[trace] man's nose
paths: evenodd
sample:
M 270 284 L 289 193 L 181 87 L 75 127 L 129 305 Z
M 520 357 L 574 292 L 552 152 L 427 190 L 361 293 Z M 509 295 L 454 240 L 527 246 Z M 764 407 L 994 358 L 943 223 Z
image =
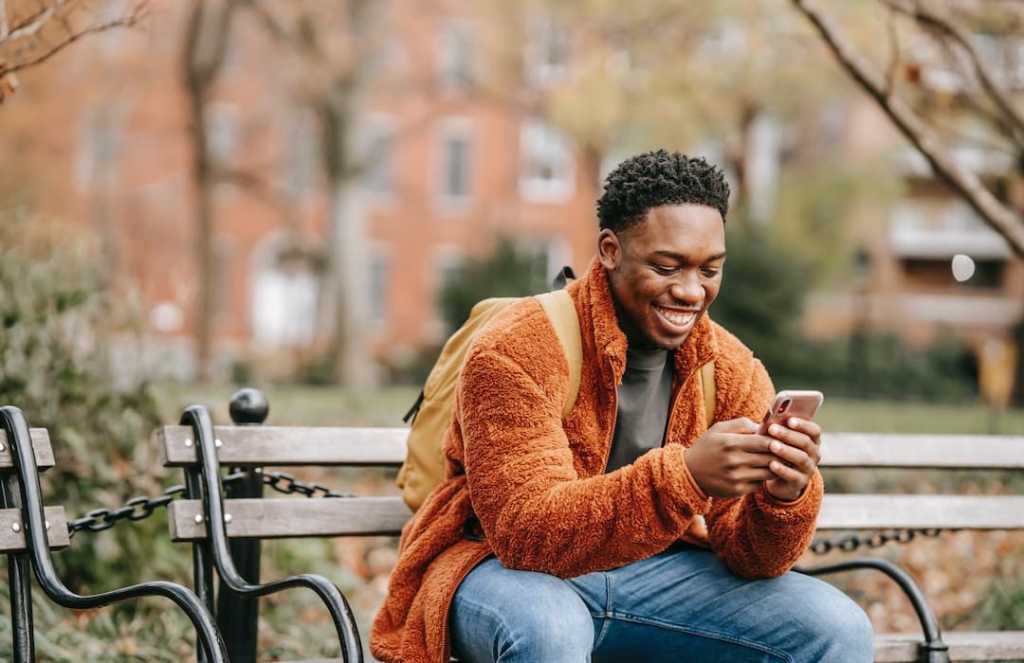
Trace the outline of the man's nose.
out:
M 670 293 L 674 299 L 695 306 L 701 304 L 704 297 L 703 289 L 696 271 L 682 271 L 674 281 L 670 289 Z

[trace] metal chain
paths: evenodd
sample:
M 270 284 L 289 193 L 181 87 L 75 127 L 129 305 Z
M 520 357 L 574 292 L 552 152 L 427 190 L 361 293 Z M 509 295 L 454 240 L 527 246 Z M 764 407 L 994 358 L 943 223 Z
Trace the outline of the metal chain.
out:
M 102 508 L 89 511 L 85 516 L 68 522 L 69 538 L 81 531 L 98 532 L 112 528 L 118 523 L 124 521 L 141 521 L 152 515 L 157 509 L 166 507 L 170 502 L 184 494 L 186 486 L 179 484 L 168 488 L 158 496 L 152 497 L 141 496 L 130 499 L 122 507 L 115 509 Z M 306 484 L 283 472 L 264 473 L 257 469 L 262 475 L 262 482 L 278 492 L 289 494 L 300 494 L 306 497 L 340 498 L 355 497 L 353 493 L 337 493 L 324 486 L 317 484 Z M 221 485 L 228 486 L 244 479 L 248 474 L 243 471 L 237 471 L 224 476 Z
M 935 527 L 925 529 L 903 529 L 879 532 L 863 536 L 849 535 L 832 539 L 824 539 L 813 542 L 810 547 L 811 552 L 817 555 L 825 555 L 832 551 L 853 552 L 865 547 L 872 549 L 880 548 L 892 542 L 904 544 L 910 543 L 919 535 L 931 538 L 937 538 L 944 531 Z
M 263 482 L 274 490 L 286 494 L 300 494 L 309 498 L 317 497 L 330 498 L 344 498 L 357 497 L 352 493 L 337 493 L 326 487 L 318 484 L 307 484 L 296 479 L 290 474 L 283 472 L 263 473 Z
M 136 497 L 129 500 L 120 509 L 98 509 L 88 512 L 84 517 L 68 522 L 69 536 L 73 537 L 78 531 L 97 532 L 106 530 L 125 520 L 140 521 L 152 515 L 157 509 L 165 507 L 172 501 L 185 493 L 185 486 L 180 484 L 169 487 L 160 495 L 152 498 Z M 824 555 L 834 551 L 853 552 L 863 548 L 877 549 L 893 542 L 904 544 L 910 543 L 919 535 L 931 538 L 939 537 L 943 530 L 935 529 L 905 529 L 886 531 L 861 536 L 848 535 L 832 539 L 822 539 L 813 542 L 810 547 L 811 552 L 817 555 Z M 353 493 L 338 493 L 323 485 L 306 483 L 285 472 L 263 472 L 257 469 L 262 476 L 263 484 L 278 492 L 285 494 L 299 494 L 309 498 L 343 498 L 356 497 Z M 246 471 L 237 471 L 224 477 L 222 484 L 227 486 L 246 478 Z

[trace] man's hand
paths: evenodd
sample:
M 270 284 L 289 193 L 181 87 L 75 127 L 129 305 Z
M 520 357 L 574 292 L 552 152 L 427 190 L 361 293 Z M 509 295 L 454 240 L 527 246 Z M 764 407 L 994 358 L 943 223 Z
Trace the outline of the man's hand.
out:
M 758 425 L 746 417 L 716 423 L 690 447 L 684 452 L 687 466 L 697 485 L 709 496 L 724 498 L 741 496 L 754 491 L 765 481 L 775 480 L 778 474 L 770 469 L 770 463 L 778 462 L 770 450 L 772 437 L 757 435 Z
M 820 444 L 821 428 L 815 422 L 791 417 L 785 421 L 785 426 L 773 423 L 768 430 L 768 434 L 772 439 L 768 447 L 774 458 L 768 466 L 774 477 L 765 482 L 766 491 L 775 498 L 784 501 L 793 501 L 800 497 L 811 479 L 820 461 Z

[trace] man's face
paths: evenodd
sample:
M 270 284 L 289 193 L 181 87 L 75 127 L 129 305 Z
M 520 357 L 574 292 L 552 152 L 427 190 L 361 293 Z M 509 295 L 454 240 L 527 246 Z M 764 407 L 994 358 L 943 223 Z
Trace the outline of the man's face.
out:
M 724 222 L 717 209 L 703 205 L 684 204 L 660 206 L 649 210 L 645 219 L 618 234 L 603 229 L 599 236 L 599 258 L 608 273 L 611 290 L 618 310 L 621 326 L 631 346 L 674 350 L 684 343 L 699 318 L 716 298 L 721 285 L 725 256 Z

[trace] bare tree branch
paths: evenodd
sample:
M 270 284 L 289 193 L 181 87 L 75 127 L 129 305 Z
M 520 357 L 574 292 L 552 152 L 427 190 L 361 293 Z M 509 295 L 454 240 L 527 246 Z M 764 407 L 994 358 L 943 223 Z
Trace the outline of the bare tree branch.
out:
M 922 2 L 915 2 L 913 7 L 908 7 L 895 0 L 881 0 L 893 10 L 911 16 L 921 25 L 949 38 L 961 48 L 968 57 L 974 74 L 986 94 L 1011 123 L 1019 136 L 1024 136 L 1024 115 L 1012 104 L 1007 96 L 994 81 L 966 32 L 960 27 L 950 22 L 925 6 Z
M 898 128 L 930 164 L 937 175 L 947 181 L 985 222 L 1005 238 L 1014 252 L 1024 258 L 1024 224 L 1018 216 L 990 193 L 975 174 L 960 166 L 943 148 L 931 132 L 905 103 L 897 97 L 886 97 L 883 80 L 835 27 L 833 22 L 808 0 L 792 0 L 795 7 L 811 22 L 843 68 L 878 104 Z
M 885 93 L 887 97 L 893 95 L 895 91 L 895 86 L 898 72 L 901 61 L 901 56 L 898 32 L 895 22 L 891 14 L 887 23 L 887 27 L 891 53 L 886 75 Z
M 145 18 L 146 12 L 145 3 L 139 3 L 130 15 L 102 23 L 93 25 L 77 31 L 67 28 L 67 37 L 56 44 L 49 47 L 40 54 L 30 59 L 10 64 L 0 62 L 0 76 L 10 75 L 22 70 L 39 65 L 48 60 L 72 44 L 89 35 L 108 31 L 117 28 L 132 27 Z M 27 33 L 18 37 L 30 36 Z M 15 38 L 13 31 L 10 38 Z
M 9 33 L 9 27 L 7 17 L 6 0 L 0 0 L 0 43 L 2 43 L 7 37 Z

